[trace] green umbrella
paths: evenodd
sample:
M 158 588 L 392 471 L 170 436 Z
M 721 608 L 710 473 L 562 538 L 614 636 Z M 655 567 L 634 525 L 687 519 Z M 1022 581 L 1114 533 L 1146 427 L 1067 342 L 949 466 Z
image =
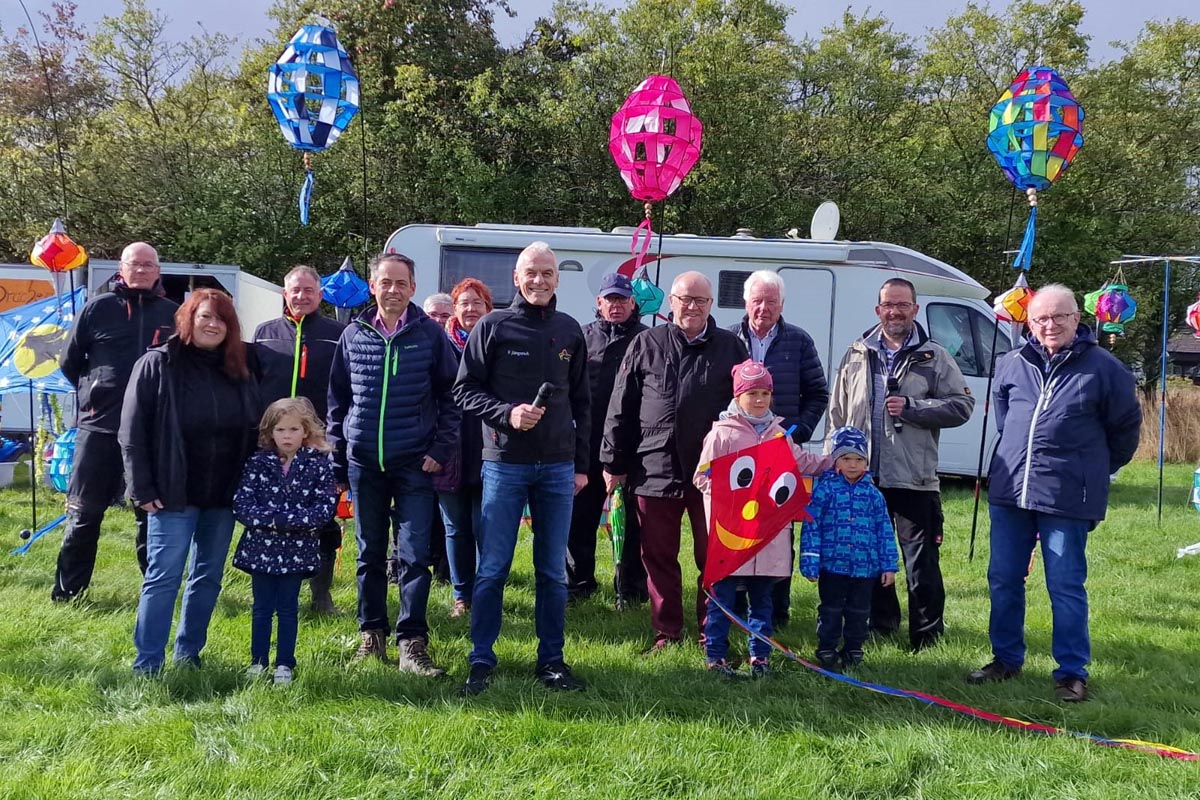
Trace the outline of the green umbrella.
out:
M 617 485 L 614 489 L 609 501 L 608 524 L 608 531 L 612 543 L 614 564 L 614 585 L 618 587 L 622 585 L 621 577 L 621 566 L 626 530 L 626 515 L 623 486 Z M 619 592 L 616 599 L 618 610 L 623 606 L 623 602 Z

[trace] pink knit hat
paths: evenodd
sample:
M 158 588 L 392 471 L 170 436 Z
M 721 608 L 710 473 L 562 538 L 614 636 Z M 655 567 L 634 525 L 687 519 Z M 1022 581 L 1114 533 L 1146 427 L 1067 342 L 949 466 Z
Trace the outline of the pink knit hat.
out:
M 731 373 L 733 378 L 734 392 L 734 398 L 754 389 L 764 389 L 773 392 L 773 382 L 771 374 L 764 365 L 751 359 L 747 359 L 733 368 Z

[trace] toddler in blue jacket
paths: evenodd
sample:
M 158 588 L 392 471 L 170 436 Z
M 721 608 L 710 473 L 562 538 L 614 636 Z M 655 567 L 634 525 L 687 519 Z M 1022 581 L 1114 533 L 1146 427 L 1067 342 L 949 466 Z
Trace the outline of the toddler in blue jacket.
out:
M 259 443 L 262 448 L 247 461 L 232 504 L 236 519 L 244 524 L 245 530 L 234 555 L 233 566 L 252 575 L 251 665 L 247 673 L 251 678 L 265 675 L 268 669 L 273 620 L 278 619 L 274 684 L 292 683 L 298 627 L 298 606 L 302 580 L 317 573 L 320 564 L 319 531 L 334 515 L 337 499 L 334 476 L 323 428 L 309 399 L 299 397 L 279 399 L 268 407 L 259 426 Z
M 898 552 L 893 528 L 883 495 L 873 484 L 867 468 L 867 439 L 862 431 L 852 426 L 844 426 L 834 431 L 831 441 L 835 468 L 824 473 L 815 488 L 808 509 L 814 521 L 805 523 L 802 528 L 800 570 L 805 578 L 818 583 L 819 598 L 816 659 L 824 669 L 851 668 L 861 663 L 866 640 L 873 588 L 876 583 L 886 587 L 893 585 L 898 567 Z

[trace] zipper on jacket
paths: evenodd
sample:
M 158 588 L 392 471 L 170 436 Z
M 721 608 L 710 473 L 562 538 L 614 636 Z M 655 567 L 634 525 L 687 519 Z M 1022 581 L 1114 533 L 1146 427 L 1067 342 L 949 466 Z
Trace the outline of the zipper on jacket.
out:
M 297 397 L 298 379 L 301 373 L 302 347 L 302 331 L 303 317 L 296 321 L 296 333 L 293 362 L 293 372 L 290 397 Z
M 383 378 L 383 384 L 377 433 L 377 445 L 379 466 L 381 471 L 386 471 L 384 456 L 384 424 L 386 416 L 386 407 L 389 388 L 390 376 L 396 372 L 396 355 L 392 350 L 392 337 L 385 337 L 384 341 L 385 347 Z M 388 368 L 388 361 L 391 361 L 391 369 Z
M 1039 394 L 1031 421 L 1026 444 L 1026 455 L 1023 473 L 1021 490 L 1017 505 L 1021 508 L 1028 509 L 1027 500 L 1032 453 L 1033 440 L 1041 413 L 1047 407 L 1053 393 L 1055 376 L 1059 369 L 1072 356 L 1070 352 L 1057 364 L 1053 366 L 1047 376 L 1039 366 L 1030 364 L 1034 367 L 1040 383 Z

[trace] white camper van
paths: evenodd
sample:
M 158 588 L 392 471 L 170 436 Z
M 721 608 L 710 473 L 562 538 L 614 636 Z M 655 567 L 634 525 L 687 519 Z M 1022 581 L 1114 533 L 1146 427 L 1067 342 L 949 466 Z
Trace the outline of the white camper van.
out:
M 814 339 L 825 373 L 830 379 L 850 342 L 878 323 L 874 311 L 880 285 L 890 277 L 902 277 L 915 284 L 921 306 L 918 322 L 955 357 L 977 402 L 972 420 L 962 427 L 942 431 L 940 443 L 940 472 L 974 476 L 978 459 L 987 375 L 995 325 L 1003 326 L 994 340 L 1000 353 L 1010 348 L 1008 323 L 997 323 L 987 299 L 990 290 L 954 267 L 910 249 L 888 243 L 756 238 L 742 234 L 728 238 L 676 234 L 662 237 L 661 258 L 656 235 L 648 260 L 650 276 L 667 292 L 676 275 L 691 270 L 702 272 L 711 279 L 716 296 L 712 314 L 719 325 L 729 327 L 743 319 L 743 282 L 754 270 L 771 269 L 782 275 L 786 288 L 784 319 L 805 329 Z M 435 291 L 449 291 L 461 278 L 474 277 L 489 285 L 497 307 L 509 304 L 514 296 L 512 273 L 518 253 L 534 240 L 547 241 L 559 259 L 558 307 L 585 323 L 595 318 L 595 297 L 604 274 L 633 266 L 630 248 L 632 228 L 606 232 L 596 229 L 483 224 L 472 227 L 418 224 L 400 228 L 389 239 L 385 249 L 409 255 L 416 263 L 417 301 Z M 995 427 L 989 419 L 985 469 L 996 442 Z M 819 449 L 824 425 L 815 430 L 810 448 Z M 646 324 L 662 324 L 647 317 Z

